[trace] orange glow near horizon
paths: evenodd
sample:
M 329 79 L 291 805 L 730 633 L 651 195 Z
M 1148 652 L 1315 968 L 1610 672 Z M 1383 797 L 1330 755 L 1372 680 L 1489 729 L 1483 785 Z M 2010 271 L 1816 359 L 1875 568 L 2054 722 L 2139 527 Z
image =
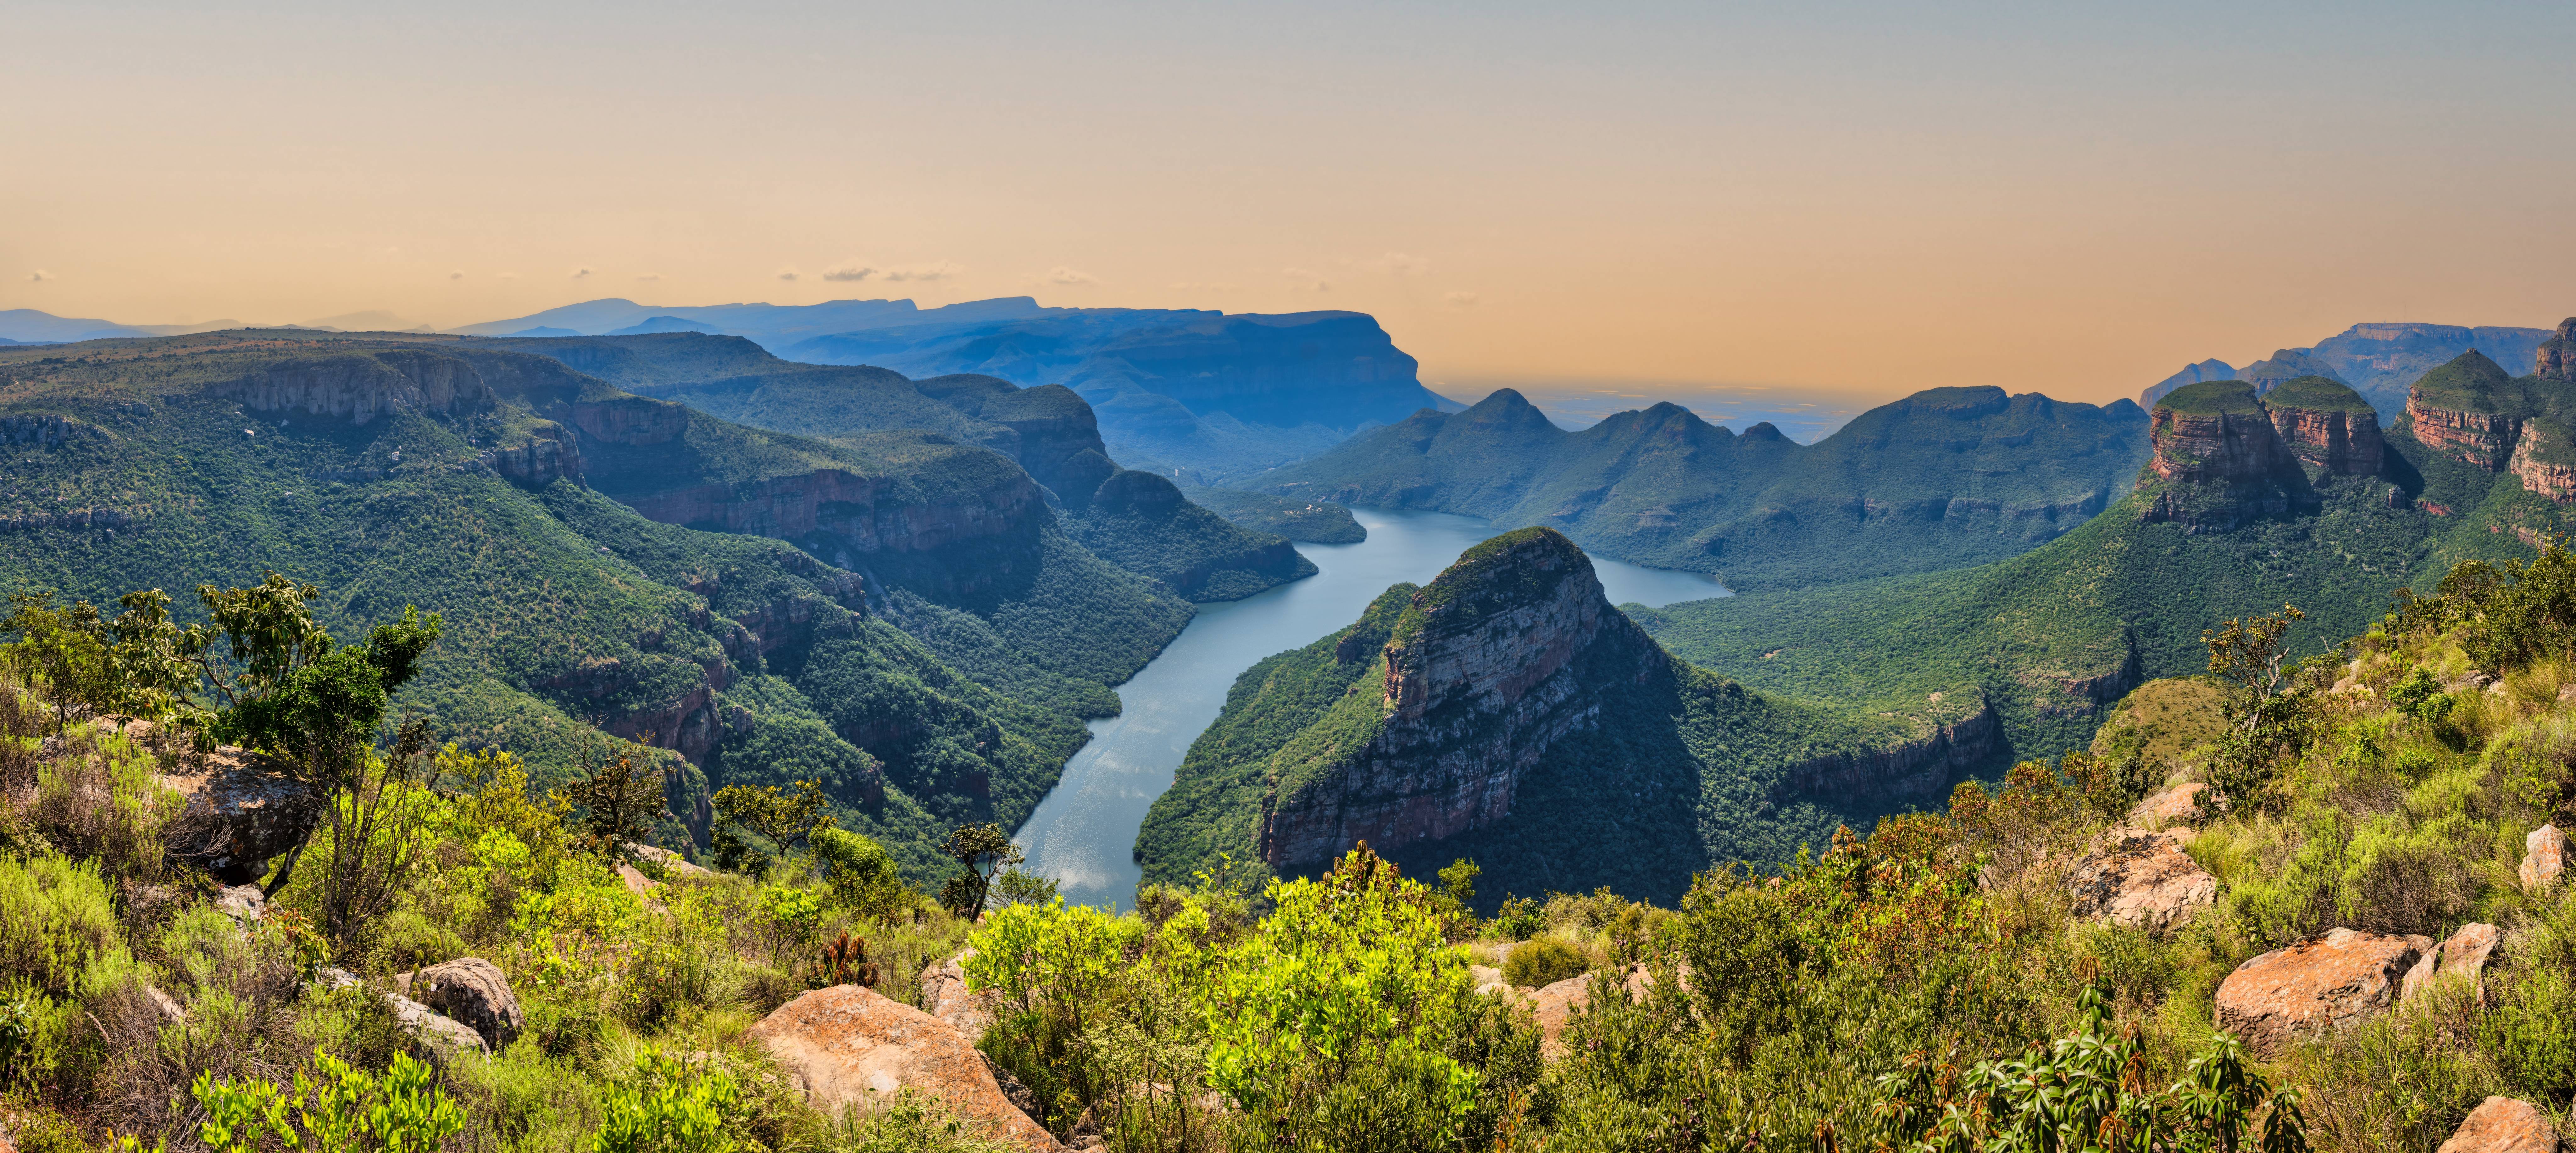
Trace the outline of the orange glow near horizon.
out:
M 47 2 L 13 8 L 13 93 L 0 137 L 0 306 L 127 323 L 305 322 L 371 309 L 445 328 L 606 296 L 673 305 L 908 296 L 926 305 L 1016 294 L 1050 305 L 1370 311 L 1422 362 L 1425 383 L 1540 378 L 1680 386 L 1747 385 L 1883 399 L 1936 385 L 1981 384 L 2107 402 L 2210 355 L 2240 365 L 2371 320 L 2547 327 L 2576 311 L 2576 132 L 2575 15 L 2561 5 L 2287 9 L 2237 4 L 2094 12 L 2013 6 L 1816 5 L 1790 13 L 1647 4 L 1597 11 L 1415 5 L 1187 6 L 448 6 L 380 15 L 313 3 L 105 9 Z

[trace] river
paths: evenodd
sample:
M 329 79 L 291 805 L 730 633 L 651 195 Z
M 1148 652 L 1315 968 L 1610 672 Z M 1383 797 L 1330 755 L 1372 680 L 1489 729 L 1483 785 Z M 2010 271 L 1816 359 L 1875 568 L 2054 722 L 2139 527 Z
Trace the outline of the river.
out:
M 1028 870 L 1055 879 L 1068 903 L 1127 907 L 1142 872 L 1133 859 L 1134 842 L 1151 803 L 1169 786 L 1190 744 L 1216 718 L 1236 677 L 1262 658 L 1306 645 L 1353 622 L 1374 598 L 1395 582 L 1428 582 L 1468 548 L 1495 534 L 1482 519 L 1448 514 L 1360 508 L 1352 512 L 1369 533 L 1366 542 L 1348 545 L 1298 544 L 1299 551 L 1318 566 L 1318 574 L 1245 599 L 1202 606 L 1187 628 L 1132 679 L 1118 687 L 1122 714 L 1090 723 L 1092 740 L 1070 760 L 1059 782 L 1014 838 L 1028 851 Z M 1654 606 L 1732 594 L 1707 575 L 1644 568 L 1594 556 L 1593 565 L 1611 602 Z

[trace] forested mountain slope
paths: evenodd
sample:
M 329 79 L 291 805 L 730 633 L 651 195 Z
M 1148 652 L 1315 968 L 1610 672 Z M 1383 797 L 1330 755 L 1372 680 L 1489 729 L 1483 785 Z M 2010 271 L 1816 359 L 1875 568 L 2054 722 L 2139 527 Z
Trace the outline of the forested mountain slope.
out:
M 1188 603 L 1085 549 L 1058 525 L 1037 484 L 1009 458 L 923 433 L 885 433 L 833 442 L 748 429 L 672 403 L 633 395 L 551 360 L 449 339 L 341 339 L 300 332 L 236 332 L 1 352 L 0 585 L 107 602 L 132 589 L 164 587 L 189 611 L 197 584 L 250 585 L 272 570 L 322 587 L 321 616 L 335 628 L 377 621 L 411 604 L 444 615 L 449 633 L 402 704 L 432 715 L 442 735 L 526 753 L 543 782 L 602 752 L 598 731 L 645 740 L 688 761 L 671 800 L 703 836 L 708 790 L 726 783 L 823 779 L 846 823 L 881 837 L 909 869 L 930 875 L 934 840 L 962 820 L 1020 821 L 1085 737 L 1079 718 L 1116 711 L 1108 686 L 1131 674 L 1189 619 Z
M 826 366 L 782 361 L 742 338 L 675 333 L 646 336 L 512 340 L 504 346 L 556 359 L 643 394 L 680 403 L 735 423 L 855 446 L 872 445 L 868 433 L 885 430 L 922 430 L 1009 456 L 1042 485 L 1064 528 L 1081 543 L 1189 598 L 1205 601 L 1234 599 L 1316 571 L 1280 536 L 1239 526 L 1181 497 L 1168 480 L 1123 472 L 1106 454 L 1091 407 L 1075 392 L 1055 385 L 1022 389 L 996 377 L 958 374 L 915 381 L 883 368 Z
M 2089 742 L 2102 708 L 2143 679 L 2192 674 L 2205 659 L 2199 637 L 2222 620 L 2300 604 L 2310 615 L 2291 634 L 2300 654 L 2364 630 L 2401 587 L 2427 588 L 2460 559 L 2526 556 L 2542 533 L 2565 531 L 2570 510 L 2549 494 L 2550 465 L 2509 470 L 2519 444 L 2552 436 L 2543 420 L 2465 411 L 2480 407 L 2525 412 L 2532 396 L 2561 394 L 2570 386 L 2529 376 L 2515 383 L 2474 350 L 2415 384 L 2413 411 L 2382 437 L 2370 408 L 2353 390 L 2315 376 L 2287 383 L 2260 398 L 2244 382 L 2198 382 L 2168 394 L 2154 412 L 2155 454 L 2134 493 L 2078 529 L 2027 554 L 1977 568 L 1638 610 L 1636 619 L 1679 656 L 1753 686 L 1815 700 L 1868 705 L 1972 688 L 1993 700 L 2012 756 L 2045 756 Z M 2530 432 L 2465 438 L 2443 430 L 2509 424 Z M 2499 386 L 2476 400 L 2453 397 L 2455 378 Z
M 1498 526 L 1547 524 L 1604 556 L 1662 567 L 1709 572 L 1738 589 L 1786 587 L 1963 566 L 2014 555 L 2066 531 L 2121 497 L 2147 455 L 2145 414 L 2125 400 L 2103 408 L 1982 387 L 1933 389 L 1872 410 L 1813 446 L 1799 446 L 1765 423 L 1736 435 L 1670 403 L 1614 416 L 1578 433 L 1560 430 L 1516 392 L 1502 389 L 1461 414 L 1422 411 L 1393 426 L 1366 432 L 1322 455 L 1239 482 L 1242 487 L 1311 499 L 1461 513 L 1491 518 Z

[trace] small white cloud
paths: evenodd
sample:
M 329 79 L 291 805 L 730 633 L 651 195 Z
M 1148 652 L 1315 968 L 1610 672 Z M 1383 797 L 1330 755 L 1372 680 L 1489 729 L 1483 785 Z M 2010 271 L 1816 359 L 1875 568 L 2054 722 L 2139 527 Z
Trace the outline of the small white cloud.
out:
M 1419 276 L 1427 273 L 1431 262 L 1426 258 L 1395 251 L 1390 251 L 1368 263 L 1369 267 L 1392 275 L 1405 276 Z
M 452 280 L 462 280 L 467 274 L 461 270 L 452 270 L 448 275 L 448 279 Z
M 798 280 L 800 275 L 794 267 L 786 267 L 781 269 L 775 274 L 778 280 L 792 282 Z
M 1058 285 L 1100 285 L 1099 279 L 1087 273 L 1065 266 L 1058 265 L 1050 270 L 1045 279 L 1050 283 Z
M 570 279 L 586 279 L 594 274 L 594 270 L 587 267 L 581 267 L 570 274 Z
M 635 279 L 642 282 L 652 282 L 662 280 L 662 274 L 656 273 L 647 273 L 636 276 Z
M 1453 291 L 1445 294 L 1444 298 L 1449 305 L 1456 308 L 1469 308 L 1475 306 L 1479 300 L 1478 293 L 1463 291 Z
M 859 282 L 880 275 L 879 270 L 853 262 L 847 262 L 828 269 L 821 274 L 823 280 L 831 282 Z
M 888 281 L 934 281 L 950 279 L 960 275 L 965 271 L 962 266 L 945 261 L 894 268 L 881 273 Z
M 1282 269 L 1282 274 L 1290 279 L 1307 282 L 1303 287 L 1316 292 L 1329 292 L 1332 288 L 1330 282 L 1312 270 L 1291 267 Z
M 55 275 L 48 270 L 38 269 L 32 271 L 28 277 L 30 282 L 41 282 L 56 279 Z

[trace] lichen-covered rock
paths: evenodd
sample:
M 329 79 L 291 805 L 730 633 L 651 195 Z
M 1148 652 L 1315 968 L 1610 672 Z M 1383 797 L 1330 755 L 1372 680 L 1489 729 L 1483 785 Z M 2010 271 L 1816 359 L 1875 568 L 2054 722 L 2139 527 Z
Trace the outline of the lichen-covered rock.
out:
M 225 747 L 204 756 L 186 772 L 163 776 L 163 783 L 185 797 L 185 807 L 166 838 L 173 855 L 199 863 L 230 884 L 245 884 L 255 880 L 258 865 L 302 843 L 322 817 L 322 795 L 316 788 L 250 762 L 240 749 Z
M 504 974 L 495 964 L 480 958 L 469 957 L 425 967 L 414 974 L 411 987 L 426 1006 L 473 1029 L 494 1050 L 505 1049 L 517 1038 L 526 1025 L 522 1009 Z
M 652 863 L 678 876 L 689 877 L 711 877 L 716 875 L 714 871 L 695 864 L 673 850 L 634 842 L 627 842 L 624 846 L 627 853 L 639 860 Z
M 256 922 L 264 916 L 267 902 L 263 891 L 256 885 L 229 886 L 218 891 L 212 903 L 216 909 L 246 924 Z
M 2180 833 L 2148 833 L 2133 829 L 2116 829 L 2068 874 L 2073 915 L 2125 926 L 2161 930 L 2180 924 L 2217 899 L 2217 881 L 2180 849 Z
M 2526 836 L 2526 853 L 2519 867 L 2519 876 L 2524 890 L 2537 892 L 2554 885 L 2563 870 L 2568 847 L 2568 837 L 2552 825 L 2543 825 Z
M 934 1016 L 889 999 L 863 986 L 846 985 L 808 992 L 780 1007 L 749 1030 L 814 1107 L 831 1116 L 852 1107 L 879 1107 L 908 1087 L 940 1098 L 961 1117 L 995 1137 L 1031 1150 L 1056 1151 L 1063 1147 L 1007 1098 L 982 1056 L 954 1027 Z
M 957 1029 L 971 1044 L 978 1043 L 997 1018 L 990 997 L 969 991 L 963 968 L 965 961 L 976 953 L 969 948 L 941 963 L 925 970 L 921 977 L 922 1001 L 927 1011 Z
M 2124 822 L 2130 826 L 2157 831 L 2168 826 L 2186 824 L 2199 819 L 2201 798 L 2207 786 L 2200 782 L 2187 782 L 2151 795 L 2132 808 Z
M 2502 934 L 2497 926 L 2481 923 L 2470 923 L 2461 927 L 2437 949 L 2428 950 L 2405 977 L 2400 994 L 2401 1002 L 2412 998 L 2429 986 L 2436 977 L 2463 976 L 2472 981 L 2478 980 L 2485 965 L 2501 944 Z M 2477 996 L 2483 1001 L 2482 986 Z
M 2545 1113 L 2525 1101 L 2502 1097 L 2489 1097 L 2467 1117 L 2455 1133 L 2439 1147 L 2438 1153 L 2559 1153 L 2564 1144 Z
M 2220 986 L 2215 1000 L 2219 1027 L 2235 1032 L 2255 1055 L 2267 1058 L 2279 1055 L 2295 1037 L 2352 1023 L 2388 1007 L 2398 994 L 2403 977 L 2434 944 L 2429 937 L 2388 935 L 2338 928 L 2253 958 L 2237 968 Z

